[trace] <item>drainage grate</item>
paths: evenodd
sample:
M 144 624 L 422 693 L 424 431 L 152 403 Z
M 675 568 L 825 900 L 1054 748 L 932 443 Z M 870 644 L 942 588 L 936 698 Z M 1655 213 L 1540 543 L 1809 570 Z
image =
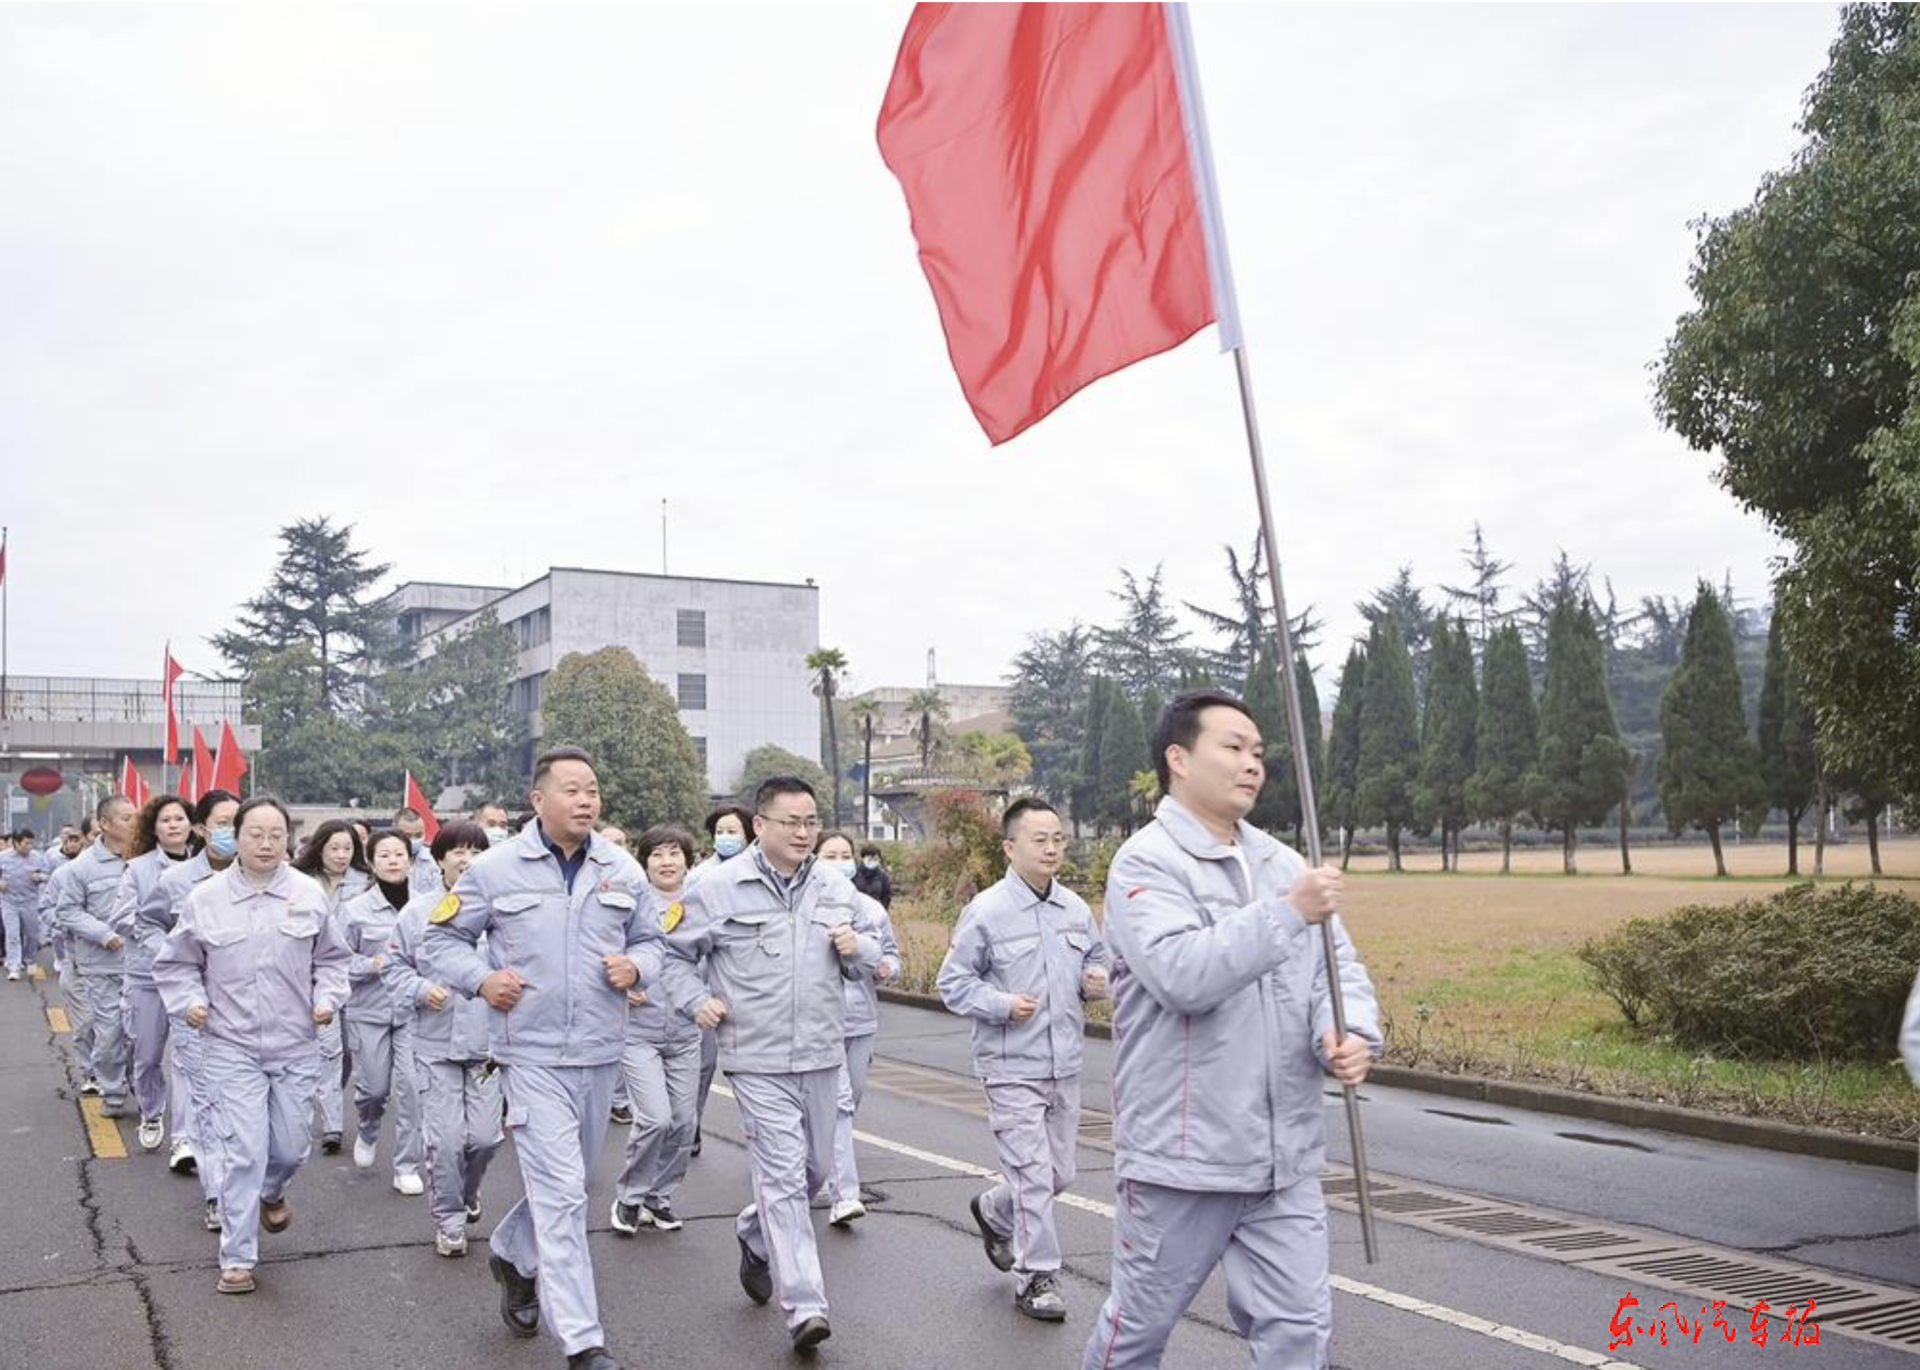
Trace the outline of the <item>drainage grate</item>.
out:
M 1447 1216 L 1439 1220 L 1444 1225 L 1490 1236 L 1515 1236 L 1568 1231 L 1574 1224 L 1523 1213 L 1501 1210 Z
M 1401 1189 L 1391 1193 L 1379 1194 L 1375 1186 L 1374 1208 L 1384 1212 L 1403 1214 L 1419 1214 L 1441 1212 L 1455 1212 L 1464 1208 L 1484 1206 L 1472 1202 L 1414 1189 Z

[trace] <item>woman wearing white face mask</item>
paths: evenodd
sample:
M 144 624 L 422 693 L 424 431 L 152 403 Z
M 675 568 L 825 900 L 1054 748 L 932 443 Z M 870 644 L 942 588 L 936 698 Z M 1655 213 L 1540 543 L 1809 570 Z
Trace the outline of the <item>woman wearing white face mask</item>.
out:
M 293 863 L 295 869 L 315 879 L 325 892 L 329 915 L 338 926 L 343 906 L 367 889 L 371 879 L 364 858 L 365 845 L 357 824 L 341 820 L 329 820 L 321 824 L 307 840 Z M 343 1024 L 337 1016 L 317 1034 L 322 1084 L 315 1099 L 322 1133 L 321 1148 L 328 1155 L 336 1154 L 341 1148 L 344 1122 L 343 1089 L 348 1075 Z
M 684 889 L 690 890 L 713 869 L 744 851 L 749 843 L 754 814 L 750 809 L 738 804 L 727 804 L 718 807 L 707 815 L 704 825 L 712 844 L 712 853 L 687 873 Z M 701 1060 L 697 1094 L 694 1136 L 688 1155 L 696 1157 L 701 1153 L 702 1140 L 700 1127 L 717 1067 L 718 1037 L 714 1030 L 704 1030 L 702 1036 Z
M 258 795 L 239 806 L 235 816 L 239 855 L 228 871 L 195 887 L 155 962 L 154 973 L 166 1006 L 201 1036 L 197 1094 L 201 1142 L 215 1160 L 222 1221 L 219 1293 L 243 1294 L 253 1291 L 259 1227 L 284 1232 L 294 1217 L 285 1190 L 310 1152 L 308 1113 L 318 1078 L 315 1027 L 331 1018 L 347 996 L 346 951 L 328 917 L 321 888 L 287 864 L 288 816 L 277 800 Z
M 135 940 L 153 938 L 156 958 L 166 935 L 172 931 L 189 894 L 199 885 L 227 870 L 236 859 L 237 841 L 233 822 L 241 800 L 229 791 L 215 789 L 204 794 L 192 810 L 192 835 L 200 850 L 182 862 L 171 866 L 161 875 L 153 895 L 135 911 Z M 204 1155 L 198 1140 L 198 1121 L 201 1115 L 197 1068 L 200 1034 L 189 1029 L 182 1014 L 167 1010 L 174 1090 L 186 1101 L 185 1116 L 175 1123 L 168 1168 L 178 1175 L 198 1173 L 204 1199 L 204 1223 L 207 1230 L 219 1232 L 218 1187 L 213 1155 Z
M 861 1196 L 853 1142 L 854 1117 L 862 1099 L 877 1026 L 877 983 L 895 979 L 900 969 L 900 952 L 886 908 L 865 894 L 858 894 L 880 935 L 882 956 L 872 979 L 845 980 L 845 1059 L 841 1069 L 834 1139 L 834 1166 L 827 1183 L 831 1224 L 843 1227 L 866 1214 Z M 815 849 L 818 863 L 852 880 L 856 869 L 853 842 L 844 832 L 825 832 Z

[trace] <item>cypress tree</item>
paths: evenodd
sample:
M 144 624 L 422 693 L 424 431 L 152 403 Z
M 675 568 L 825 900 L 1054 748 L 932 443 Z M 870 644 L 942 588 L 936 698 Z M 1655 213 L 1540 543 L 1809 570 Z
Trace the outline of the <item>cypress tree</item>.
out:
M 1268 832 L 1279 832 L 1297 821 L 1297 795 L 1292 795 L 1292 805 L 1283 779 L 1292 764 L 1286 754 L 1287 724 L 1279 674 L 1270 651 L 1258 650 L 1255 655 L 1248 677 L 1244 700 L 1261 733 L 1265 745 L 1266 777 L 1255 805 L 1248 816 L 1248 822 Z
M 1528 786 L 1539 762 L 1539 723 L 1524 640 L 1517 626 L 1509 624 L 1494 632 L 1486 648 L 1475 743 L 1475 770 L 1468 789 L 1473 811 L 1482 820 L 1499 823 L 1502 839 L 1502 873 L 1510 873 L 1513 823 L 1526 805 Z
M 1551 610 L 1547 633 L 1545 688 L 1541 705 L 1539 767 L 1529 787 L 1529 807 L 1546 829 L 1563 835 L 1563 870 L 1569 874 L 1577 873 L 1576 853 L 1579 827 L 1602 822 L 1621 798 L 1628 755 L 1620 740 L 1607 687 L 1604 653 L 1591 607 L 1585 603 L 1567 598 Z
M 1798 875 L 1798 829 L 1817 789 L 1818 771 L 1814 743 L 1814 721 L 1792 672 L 1782 633 L 1783 619 L 1777 612 L 1770 623 L 1763 683 L 1759 701 L 1757 746 L 1761 779 L 1767 805 L 1781 810 L 1787 822 L 1789 838 L 1788 876 Z
M 1711 586 L 1701 581 L 1690 617 L 1680 663 L 1663 693 L 1660 712 L 1663 746 L 1658 776 L 1661 799 L 1670 829 L 1676 834 L 1691 825 L 1709 835 L 1718 877 L 1727 875 L 1721 840 L 1722 824 L 1735 819 L 1743 806 L 1762 802 L 1757 750 L 1746 729 L 1732 630 L 1720 598 Z
M 1296 850 L 1306 852 L 1305 817 L 1300 799 L 1296 767 L 1293 758 L 1290 734 L 1286 726 L 1283 687 L 1276 671 L 1276 692 L 1279 696 L 1280 714 L 1279 749 L 1276 754 L 1274 735 L 1268 735 L 1267 749 L 1269 785 L 1273 783 L 1278 768 L 1279 793 L 1285 824 L 1293 828 Z M 1299 688 L 1310 775 L 1317 804 L 1324 802 L 1325 748 L 1320 708 L 1312 670 L 1304 655 L 1295 655 L 1295 673 Z M 1322 817 L 1321 827 L 1324 834 L 1325 823 Z
M 1340 673 L 1327 751 L 1327 783 L 1324 791 L 1322 813 L 1326 822 L 1341 833 L 1341 866 L 1344 870 L 1350 861 L 1354 833 L 1358 823 L 1358 785 L 1362 706 L 1364 698 L 1367 658 L 1363 646 L 1353 645 Z
M 1377 619 L 1370 635 L 1360 731 L 1358 820 L 1365 825 L 1383 825 L 1387 834 L 1390 872 L 1402 870 L 1400 842 L 1403 829 L 1415 819 L 1414 790 L 1420 771 L 1420 741 L 1412 664 L 1403 632 L 1392 614 Z
M 1443 871 L 1458 869 L 1459 835 L 1470 813 L 1468 788 L 1474 769 L 1478 703 L 1472 641 L 1463 620 L 1450 625 L 1444 614 L 1434 622 L 1426 711 L 1422 723 L 1421 767 L 1415 794 L 1422 822 L 1436 826 L 1440 834 Z
M 1083 821 L 1092 823 L 1097 834 L 1105 828 L 1099 798 L 1099 765 L 1101 738 L 1113 688 L 1112 683 L 1102 675 L 1090 679 L 1082 733 L 1082 746 L 1075 783 L 1072 789 L 1072 805 L 1076 825 Z
M 1098 751 L 1096 806 L 1101 818 L 1128 833 L 1133 828 L 1134 814 L 1131 786 L 1135 774 L 1150 764 L 1147 740 L 1139 711 L 1123 689 L 1115 688 L 1110 691 Z

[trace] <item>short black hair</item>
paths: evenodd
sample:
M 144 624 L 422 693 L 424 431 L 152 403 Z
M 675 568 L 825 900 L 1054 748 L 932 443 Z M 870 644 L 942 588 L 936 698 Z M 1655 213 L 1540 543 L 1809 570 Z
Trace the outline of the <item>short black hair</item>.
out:
M 365 873 L 368 869 L 365 858 L 365 849 L 356 829 L 349 820 L 330 819 L 320 823 L 305 840 L 293 862 L 295 869 L 317 878 L 321 876 L 323 868 L 322 853 L 333 837 L 343 833 L 349 837 L 352 849 L 348 868 Z M 223 792 L 214 790 L 209 796 Z
M 1161 795 L 1170 794 L 1170 770 L 1166 755 L 1169 748 L 1176 746 L 1191 750 L 1202 730 L 1201 715 L 1209 708 L 1222 707 L 1237 711 L 1259 727 L 1244 701 L 1235 695 L 1216 689 L 1202 689 L 1181 693 L 1163 707 L 1155 728 L 1153 740 L 1153 762 Z
M 242 802 L 235 815 L 234 825 L 236 833 L 241 829 L 247 816 L 256 809 L 271 808 L 279 813 L 287 827 L 290 835 L 292 831 L 292 820 L 287 808 L 277 797 L 265 794 L 257 794 Z
M 365 855 L 370 870 L 375 851 L 384 841 L 394 840 L 401 842 L 411 862 L 414 852 L 414 841 L 396 828 L 386 827 L 371 834 L 366 846 Z
M 817 801 L 817 793 L 807 781 L 796 776 L 782 775 L 766 778 L 756 789 L 754 800 L 754 810 L 761 811 L 773 799 L 786 794 L 803 794 Z
M 483 852 L 489 849 L 491 843 L 484 828 L 476 822 L 469 820 L 451 820 L 441 825 L 429 848 L 435 862 L 443 860 L 448 853 L 463 847 Z
M 654 851 L 667 846 L 678 846 L 689 868 L 697 861 L 693 836 L 681 825 L 674 823 L 666 823 L 652 826 L 642 834 L 636 845 L 635 856 L 644 866 Z
M 846 843 L 851 854 L 854 850 L 853 838 L 844 830 L 834 829 L 821 832 L 814 845 L 816 853 L 825 847 L 828 841 L 837 839 Z
M 878 846 L 869 842 L 862 845 L 859 850 L 859 854 L 862 859 L 870 856 L 879 858 L 882 854 Z
M 32 841 L 35 837 L 34 831 L 29 828 L 23 827 L 14 831 L 11 835 L 13 841 L 23 840 Z
M 739 819 L 744 832 L 751 832 L 753 811 L 738 803 L 729 803 L 718 806 L 707 815 L 704 821 L 704 827 L 710 839 L 716 836 L 718 821 L 730 815 Z
M 1041 812 L 1053 814 L 1058 818 L 1058 810 L 1045 799 L 1033 796 L 1027 796 L 1016 800 L 1008 806 L 1002 816 L 1001 825 L 1004 838 L 1011 838 L 1013 830 L 1019 819 L 1030 813 Z
M 533 788 L 538 788 L 556 764 L 563 761 L 577 761 L 594 770 L 594 763 L 585 749 L 575 746 L 558 746 L 541 753 L 535 761 L 532 782 Z
M 221 804 L 227 802 L 240 803 L 240 796 L 225 789 L 216 788 L 205 791 L 193 807 L 192 814 L 194 823 L 203 827 L 207 824 L 214 810 Z

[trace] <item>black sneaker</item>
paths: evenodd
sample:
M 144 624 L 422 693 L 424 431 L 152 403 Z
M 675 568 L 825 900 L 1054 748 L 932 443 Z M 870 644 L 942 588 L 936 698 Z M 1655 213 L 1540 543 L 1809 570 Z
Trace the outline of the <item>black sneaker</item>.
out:
M 804 1355 L 812 1353 L 814 1349 L 832 1335 L 826 1317 L 815 1315 L 805 1319 L 791 1330 L 792 1349 Z
M 633 1115 L 630 1108 L 624 1105 L 616 1105 L 611 1110 L 610 1116 L 613 1123 L 628 1127 L 633 1121 Z
M 1053 1272 L 1047 1271 L 1035 1274 L 1025 1288 L 1015 1296 L 1016 1306 L 1021 1313 L 1033 1319 L 1045 1322 L 1063 1322 L 1067 1314 L 1066 1305 L 1058 1287 L 1057 1278 Z
M 756 1304 L 766 1305 L 773 1293 L 769 1262 L 754 1254 L 744 1239 L 737 1237 L 741 1254 L 739 1277 L 743 1289 Z
M 321 1141 L 321 1148 L 326 1155 L 335 1155 L 340 1152 L 342 1143 L 342 1133 L 330 1131 L 323 1134 Z
M 612 1206 L 610 1222 L 613 1230 L 617 1235 L 631 1236 L 636 1234 L 642 1222 L 640 1206 L 616 1199 Z
M 654 1227 L 666 1232 L 679 1231 L 683 1226 L 682 1222 L 675 1214 L 666 1200 L 648 1200 L 644 1206 L 644 1212 Z
M 996 1232 L 987 1221 L 981 1202 L 983 1196 L 977 1195 L 970 1200 L 970 1210 L 983 1241 L 987 1257 L 995 1268 L 1003 1272 L 1012 1270 L 1015 1258 L 1009 1240 Z
M 697 1125 L 689 1153 L 691 1157 L 696 1157 L 700 1156 L 702 1148 L 702 1136 L 700 1128 Z
M 568 1370 L 623 1370 L 618 1362 L 602 1347 L 592 1347 L 570 1354 L 567 1359 Z
M 539 1330 L 540 1314 L 536 1281 L 523 1275 L 514 1266 L 497 1255 L 489 1255 L 489 1271 L 501 1290 L 500 1311 L 502 1319 L 515 1336 L 527 1339 L 536 1336 Z

